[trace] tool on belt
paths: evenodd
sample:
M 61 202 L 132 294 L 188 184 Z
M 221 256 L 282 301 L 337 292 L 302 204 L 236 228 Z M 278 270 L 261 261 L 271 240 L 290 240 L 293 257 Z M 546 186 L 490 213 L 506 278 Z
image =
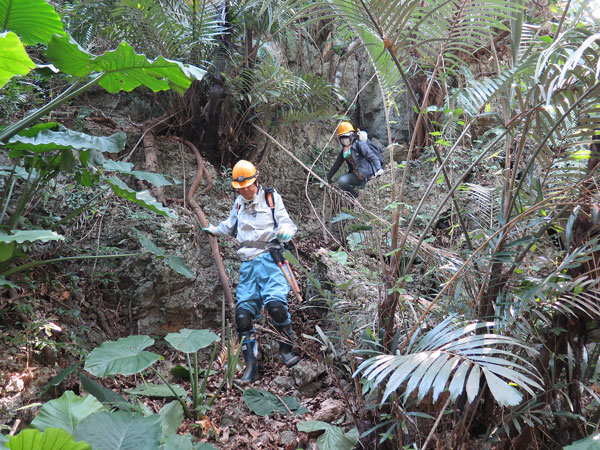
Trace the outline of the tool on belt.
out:
M 276 239 L 274 239 L 266 246 L 276 264 L 278 265 L 293 291 L 295 295 L 299 302 L 303 301 L 299 286 L 288 261 L 284 258 L 283 253 L 283 245 Z

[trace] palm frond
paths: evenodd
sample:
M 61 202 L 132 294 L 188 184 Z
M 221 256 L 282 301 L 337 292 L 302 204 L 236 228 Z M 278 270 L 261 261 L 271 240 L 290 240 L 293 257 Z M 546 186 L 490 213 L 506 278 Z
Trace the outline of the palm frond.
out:
M 118 0 L 112 12 L 112 19 L 115 24 L 115 36 L 120 39 L 125 39 L 137 48 L 143 48 L 146 54 L 150 54 L 154 56 L 160 55 L 171 58 L 189 58 L 193 49 L 197 49 L 214 44 L 217 36 L 224 32 L 223 25 L 213 4 L 206 1 L 199 1 L 197 5 L 185 2 L 165 4 L 161 1 L 149 0 Z
M 493 187 L 488 187 L 470 183 L 465 183 L 465 191 L 466 195 L 467 209 L 470 213 L 484 229 L 492 229 L 497 225 L 497 221 L 500 210 L 500 196 L 497 189 Z
M 516 12 L 521 11 L 523 7 L 517 2 L 510 2 L 494 0 L 483 3 L 471 0 L 437 0 L 416 11 L 411 26 L 402 30 L 398 30 L 392 35 L 388 30 L 384 31 L 395 38 L 391 41 L 406 49 L 418 51 L 427 60 L 434 64 L 438 57 L 442 57 L 446 61 L 448 66 L 453 65 L 464 66 L 466 57 L 479 49 L 488 45 L 491 38 L 491 30 L 499 31 L 508 29 L 504 22 Z
M 247 106 L 248 110 L 261 117 L 268 127 L 274 124 L 278 126 L 321 119 L 334 116 L 337 111 L 336 105 L 341 101 L 341 95 L 339 90 L 321 78 L 312 74 L 302 75 L 295 75 L 281 64 L 275 54 L 269 51 L 269 46 L 264 46 L 260 48 L 258 62 L 251 68 L 242 69 L 236 76 L 228 80 L 231 88 Z
M 473 323 L 463 326 L 455 322 L 456 318 L 452 316 L 447 318 L 415 342 L 406 355 L 379 355 L 368 359 L 359 366 L 354 375 L 360 375 L 376 387 L 387 379 L 382 401 L 386 400 L 390 395 L 404 385 L 404 402 L 416 390 L 418 403 L 432 390 L 434 403 L 444 389 L 449 389 L 451 400 L 456 400 L 459 395 L 466 391 L 468 401 L 473 401 L 481 389 L 480 378 L 484 378 L 497 402 L 502 405 L 517 405 L 523 396 L 513 385 L 517 386 L 533 395 L 533 388 L 541 389 L 536 376 L 529 368 L 528 360 L 516 354 L 513 350 L 518 348 L 531 350 L 527 344 L 512 337 L 491 333 L 475 334 L 481 328 L 493 329 L 493 323 Z
M 593 83 L 600 76 L 600 33 L 594 33 L 582 27 L 566 32 L 547 49 L 543 53 L 537 65 L 535 74 L 537 80 L 545 82 L 546 91 L 545 96 L 548 105 L 553 100 L 555 93 L 574 83 L 582 83 L 582 88 L 589 87 L 589 83 Z

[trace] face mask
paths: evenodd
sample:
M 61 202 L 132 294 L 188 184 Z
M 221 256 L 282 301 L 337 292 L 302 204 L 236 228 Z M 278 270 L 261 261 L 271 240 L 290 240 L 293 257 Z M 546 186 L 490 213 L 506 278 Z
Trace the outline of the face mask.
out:
M 345 147 L 350 145 L 351 141 L 350 137 L 346 136 L 343 136 L 339 138 L 339 140 L 340 144 Z

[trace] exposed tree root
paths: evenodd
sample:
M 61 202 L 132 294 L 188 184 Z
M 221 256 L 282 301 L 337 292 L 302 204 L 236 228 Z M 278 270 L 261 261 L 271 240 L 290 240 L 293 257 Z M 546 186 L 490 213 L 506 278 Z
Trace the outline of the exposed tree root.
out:
M 192 209 L 194 214 L 202 227 L 208 227 L 209 224 L 203 211 L 194 198 L 194 194 L 205 173 L 210 184 L 202 191 L 205 193 L 212 188 L 212 180 L 205 169 L 204 162 L 197 147 L 187 140 L 178 137 L 179 140 L 193 150 L 198 164 L 198 171 L 194 180 L 187 194 L 187 201 Z M 211 248 L 213 257 L 221 283 L 223 287 L 225 297 L 233 316 L 235 310 L 235 306 L 229 282 L 219 250 L 217 240 L 214 236 L 207 234 Z
M 149 172 L 159 173 L 158 166 L 158 154 L 155 143 L 154 132 L 150 131 L 144 135 L 143 140 L 145 159 L 145 170 Z M 163 188 L 156 186 L 151 186 L 150 191 L 155 198 L 164 205 L 166 200 Z

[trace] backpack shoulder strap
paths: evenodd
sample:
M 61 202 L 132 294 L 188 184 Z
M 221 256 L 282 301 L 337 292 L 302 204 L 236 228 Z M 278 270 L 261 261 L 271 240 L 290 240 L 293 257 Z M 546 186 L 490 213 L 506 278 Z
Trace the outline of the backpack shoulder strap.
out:
M 363 157 L 365 156 L 364 153 L 361 148 L 360 141 L 357 139 L 353 142 L 352 147 L 353 148 L 354 148 L 358 155 L 358 156 Z
M 263 188 L 265 192 L 265 200 L 268 206 L 271 208 L 274 226 L 274 228 L 277 228 L 278 224 L 275 215 L 275 210 L 274 197 L 273 192 L 274 194 L 275 190 L 273 187 L 266 187 L 264 188 Z
M 237 217 L 236 215 L 236 220 L 234 224 L 231 233 L 229 234 L 235 238 L 237 238 L 237 232 L 238 222 Z M 239 214 L 240 206 L 241 208 L 241 203 L 236 203 L 236 214 Z

